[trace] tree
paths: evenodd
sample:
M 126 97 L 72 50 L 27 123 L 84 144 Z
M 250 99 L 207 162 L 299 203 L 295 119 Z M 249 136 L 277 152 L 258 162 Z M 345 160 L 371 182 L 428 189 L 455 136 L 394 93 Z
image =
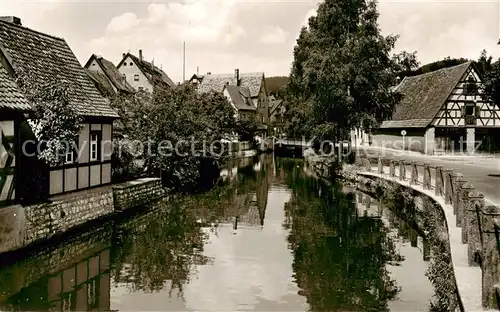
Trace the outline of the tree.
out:
M 236 132 L 238 133 L 239 139 L 239 140 L 244 141 L 253 141 L 255 134 L 258 129 L 259 124 L 257 120 L 257 118 L 242 118 L 237 121 L 236 126 Z
M 58 164 L 62 163 L 69 148 L 75 148 L 74 144 L 82 128 L 81 124 L 82 118 L 70 103 L 73 93 L 67 81 L 60 79 L 49 79 L 42 82 L 34 76 L 35 74 L 28 71 L 23 68 L 19 68 L 17 74 L 17 83 L 25 95 L 32 106 L 32 113 L 30 117 L 31 126 L 38 140 L 42 143 L 38 157 L 47 163 L 52 164 Z
M 294 50 L 294 60 L 290 77 L 289 90 L 293 98 L 293 107 L 295 118 L 291 123 L 291 132 L 331 139 L 346 139 L 351 129 L 358 126 L 368 127 L 373 126 L 389 117 L 400 98 L 399 94 L 393 92 L 391 87 L 395 85 L 397 67 L 389 53 L 393 49 L 397 36 L 382 37 L 377 24 L 378 14 L 375 1 L 365 1 L 359 0 L 341 1 L 327 0 L 319 5 L 317 15 L 309 19 L 309 27 L 302 29 Z
M 417 51 L 410 53 L 406 51 L 402 51 L 399 53 L 394 55 L 393 58 L 396 64 L 400 67 L 400 71 L 405 72 L 403 71 L 409 72 L 415 70 L 420 66 L 420 62 L 417 59 Z
M 492 56 L 488 56 L 487 52 L 484 48 L 481 52 L 479 59 L 475 62 L 475 64 L 480 74 L 484 76 L 485 75 L 489 73 L 493 68 L 492 62 L 493 58 Z
M 129 139 L 140 143 L 139 148 L 145 161 L 147 171 L 151 174 L 155 172 L 162 171 L 167 178 L 168 186 L 179 191 L 195 191 L 196 187 L 202 178 L 202 171 L 209 166 L 214 165 L 223 152 L 221 140 L 230 138 L 237 127 L 233 109 L 223 94 L 215 92 L 200 94 L 190 85 L 186 85 L 176 88 L 156 88 L 153 94 L 146 92 L 140 92 L 131 96 L 117 98 L 111 106 L 116 107 L 123 121 L 123 132 Z

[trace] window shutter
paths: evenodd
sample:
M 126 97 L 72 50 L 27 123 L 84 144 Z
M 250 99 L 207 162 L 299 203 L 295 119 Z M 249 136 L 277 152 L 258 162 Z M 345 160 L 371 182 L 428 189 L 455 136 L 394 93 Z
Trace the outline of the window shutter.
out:
M 475 108 L 475 114 L 476 118 L 480 118 L 480 113 L 481 109 L 480 106 L 476 105 Z
M 462 117 L 465 117 L 466 113 L 466 105 L 464 102 L 464 105 L 462 107 Z

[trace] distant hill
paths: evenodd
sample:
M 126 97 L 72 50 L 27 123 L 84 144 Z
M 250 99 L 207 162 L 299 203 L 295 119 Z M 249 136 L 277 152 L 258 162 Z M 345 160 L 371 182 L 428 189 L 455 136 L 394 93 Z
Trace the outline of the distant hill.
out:
M 469 61 L 468 59 L 462 58 L 451 58 L 447 57 L 447 58 L 424 65 L 417 69 L 413 71 L 407 72 L 402 72 L 398 75 L 402 78 L 406 76 L 414 76 L 426 73 L 431 72 L 444 68 L 455 66 Z
M 289 80 L 289 78 L 285 76 L 275 76 L 273 77 L 267 77 L 266 80 L 266 84 L 268 92 L 271 93 L 276 94 L 279 90 L 281 88 L 287 84 Z

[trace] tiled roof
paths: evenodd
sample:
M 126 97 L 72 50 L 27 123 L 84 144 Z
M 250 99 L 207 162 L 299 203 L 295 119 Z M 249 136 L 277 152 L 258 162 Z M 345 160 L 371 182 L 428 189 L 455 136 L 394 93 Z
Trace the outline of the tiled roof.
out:
M 96 60 L 99 65 L 116 89 L 125 92 L 134 92 L 133 87 L 128 84 L 123 78 L 121 74 L 115 65 L 110 61 L 100 56 L 93 54 L 90 58 L 85 67 L 91 70 L 94 70 L 89 66 L 92 60 Z
M 416 76 L 406 77 L 401 82 L 395 89 L 396 92 L 400 92 L 403 96 L 401 102 L 397 105 L 390 122 L 385 125 L 394 124 L 395 121 L 419 120 L 418 124 L 422 124 L 424 120 L 429 122 L 424 127 L 431 122 L 466 72 L 472 62 L 467 62 L 456 66 L 446 68 Z
M 30 104 L 22 93 L 13 79 L 9 75 L 6 70 L 2 66 L 0 62 L 0 109 L 5 108 L 14 110 L 19 111 L 30 111 Z
M 147 77 L 151 83 L 161 82 L 166 84 L 171 87 L 176 87 L 176 85 L 163 70 L 159 68 L 151 63 L 144 60 L 141 60 L 133 54 L 127 53 L 122 60 L 118 66 L 120 66 L 124 59 L 125 59 L 128 55 Z
M 394 128 L 424 128 L 428 126 L 432 120 L 433 119 L 412 119 L 408 120 L 398 120 L 384 121 L 380 127 L 381 129 Z
M 197 89 L 201 92 L 207 92 L 212 91 L 222 92 L 227 82 L 231 85 L 237 85 L 236 80 L 234 74 L 208 74 L 203 76 L 203 78 Z M 264 72 L 258 72 L 256 73 L 240 73 L 240 86 L 249 88 L 252 97 L 258 96 L 260 91 L 261 85 L 264 79 Z
M 110 82 L 105 75 L 105 74 L 97 71 L 88 69 L 86 68 L 85 70 L 90 79 L 94 82 L 94 84 L 96 87 L 100 92 L 102 96 L 106 97 L 110 97 L 114 96 L 115 92 Z
M 271 115 L 283 102 L 284 101 L 280 99 L 276 100 L 270 100 L 269 103 L 269 109 Z
M 87 75 L 65 40 L 45 34 L 11 23 L 0 20 L 0 46 L 10 59 L 15 70 L 22 68 L 34 74 L 40 82 L 44 82 L 50 79 L 64 80 L 68 82 L 72 90 L 70 103 L 80 115 L 98 117 L 119 117 L 117 113 L 109 106 L 105 98 L 101 96 L 99 92 Z
M 226 85 L 225 88 L 227 90 L 232 101 L 238 110 L 245 110 L 256 111 L 256 108 L 250 96 L 250 90 L 246 87 L 238 87 L 234 85 Z

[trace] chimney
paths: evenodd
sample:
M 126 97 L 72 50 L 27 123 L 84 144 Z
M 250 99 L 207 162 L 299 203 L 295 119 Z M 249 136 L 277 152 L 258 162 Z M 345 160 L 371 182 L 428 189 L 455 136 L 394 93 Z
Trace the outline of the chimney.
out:
M 0 20 L 11 23 L 17 25 L 22 25 L 21 20 L 20 18 L 13 16 L 0 16 Z
M 235 69 L 235 75 L 236 85 L 239 86 L 240 79 L 239 78 L 239 69 Z
M 139 59 L 141 63 L 143 60 L 143 58 L 142 49 L 139 49 Z
M 122 58 L 125 58 L 126 54 L 127 53 L 122 53 Z
M 207 72 L 207 75 L 211 75 L 211 72 Z

